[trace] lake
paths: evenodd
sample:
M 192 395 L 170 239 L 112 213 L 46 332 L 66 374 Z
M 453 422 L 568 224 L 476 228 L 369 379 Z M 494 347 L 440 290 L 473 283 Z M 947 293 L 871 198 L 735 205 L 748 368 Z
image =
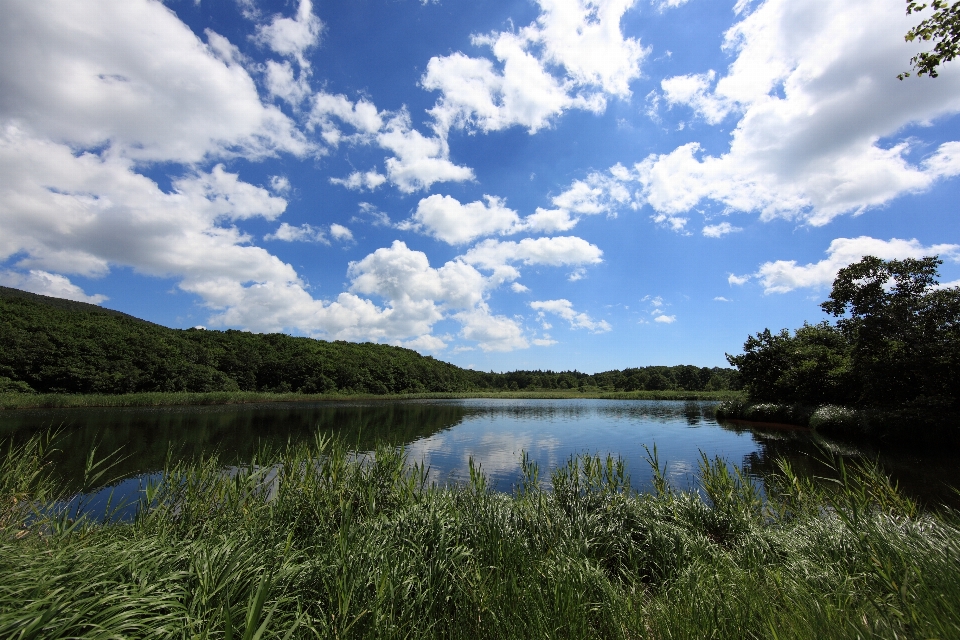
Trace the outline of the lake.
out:
M 115 502 L 120 498 L 135 499 L 145 478 L 155 477 L 167 459 L 182 460 L 217 452 L 226 466 L 246 462 L 261 447 L 283 447 L 287 443 L 313 438 L 318 430 L 337 435 L 359 451 L 370 451 L 378 440 L 405 447 L 409 462 L 421 462 L 430 469 L 430 478 L 437 483 L 457 483 L 469 478 L 469 460 L 474 459 L 495 489 L 509 492 L 518 481 L 522 451 L 541 466 L 541 479 L 549 480 L 550 471 L 580 453 L 620 456 L 624 460 L 634 488 L 644 490 L 652 487 L 646 449 L 655 447 L 672 483 L 679 488 L 693 488 L 701 452 L 737 465 L 759 481 L 774 468 L 776 458 L 787 458 L 801 475 L 826 476 L 830 471 L 817 461 L 829 456 L 877 459 L 909 494 L 928 504 L 946 503 L 960 507 L 958 495 L 949 488 L 960 485 L 960 456 L 954 453 L 888 451 L 838 444 L 799 428 L 755 427 L 731 423 L 719 424 L 712 415 L 716 402 L 569 399 L 555 400 L 485 399 L 286 403 L 183 407 L 21 410 L 0 412 L 0 439 L 21 441 L 38 430 L 61 429 L 55 468 L 73 492 L 80 492 L 86 455 L 94 445 L 100 455 L 120 451 L 108 488 L 85 496 L 90 512 L 103 508 L 111 491 Z

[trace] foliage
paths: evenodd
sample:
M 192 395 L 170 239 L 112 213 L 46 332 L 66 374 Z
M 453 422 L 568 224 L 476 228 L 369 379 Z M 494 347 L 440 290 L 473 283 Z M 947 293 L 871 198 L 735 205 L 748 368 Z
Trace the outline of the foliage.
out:
M 791 335 L 785 328 L 775 335 L 768 329 L 748 338 L 744 345 L 744 353 L 737 356 L 727 356 L 729 362 L 738 369 L 750 398 L 758 402 L 817 402 L 840 403 L 849 401 L 850 377 L 850 347 L 845 335 L 826 322 L 815 325 L 806 324 Z
M 926 42 L 934 41 L 934 47 L 931 51 L 919 53 L 911 58 L 910 63 L 918 76 L 927 75 L 932 78 L 938 77 L 938 66 L 951 61 L 960 54 L 960 2 L 950 3 L 944 0 L 932 0 L 929 5 L 915 0 L 907 0 L 907 15 L 921 12 L 929 6 L 935 12 L 908 31 L 904 38 L 908 42 L 919 40 Z M 903 72 L 897 76 L 901 80 L 910 76 L 910 72 Z
M 652 451 L 655 493 L 637 494 L 618 460 L 587 455 L 572 458 L 543 483 L 536 465 L 522 456 L 523 479 L 512 495 L 490 492 L 478 466 L 465 486 L 440 487 L 427 483 L 424 468 L 407 465 L 403 451 L 381 446 L 373 457 L 361 458 L 341 445 L 319 437 L 314 444 L 263 453 L 226 473 L 216 457 L 169 467 L 160 482 L 144 486 L 138 514 L 132 522 L 96 521 L 50 503 L 39 438 L 0 460 L 0 505 L 19 497 L 20 515 L 0 521 L 0 636 L 14 638 L 230 638 L 778 638 L 957 637 L 960 632 L 960 521 L 953 511 L 923 513 L 873 466 L 836 467 L 836 484 L 813 484 L 783 462 L 762 491 L 755 480 L 720 460 L 703 457 L 699 469 L 700 491 L 676 491 Z M 29 483 L 7 481 L 13 475 L 32 478 Z
M 869 256 L 839 271 L 823 310 L 840 319 L 834 324 L 805 325 L 791 335 L 786 329 L 775 335 L 768 330 L 747 338 L 743 354 L 726 357 L 738 369 L 751 402 L 793 403 L 813 407 L 821 405 L 844 405 L 864 409 L 856 419 L 833 408 L 817 418 L 818 423 L 848 432 L 865 431 L 888 435 L 909 425 L 920 430 L 947 428 L 955 434 L 960 405 L 956 381 L 960 378 L 960 288 L 941 288 L 937 283 L 939 259 L 934 257 L 886 261 Z
M 469 371 L 399 347 L 368 343 L 330 342 L 280 334 L 256 334 L 240 331 L 174 330 L 92 305 L 46 297 L 0 287 L 0 393 L 85 394 L 206 393 L 395 394 L 446 393 L 485 390 L 570 390 L 600 392 L 657 391 L 719 391 L 737 388 L 736 373 L 730 369 L 685 366 L 637 368 L 589 375 L 581 372 L 517 371 L 504 374 Z
M 958 404 L 956 380 L 960 379 L 960 288 L 937 289 L 937 266 L 942 262 L 934 257 L 885 261 L 869 256 L 839 271 L 828 301 L 821 304 L 824 311 L 841 318 L 836 324 L 851 346 L 851 370 L 856 377 L 859 396 L 855 398 L 857 404 L 889 407 L 916 404 L 957 408 Z

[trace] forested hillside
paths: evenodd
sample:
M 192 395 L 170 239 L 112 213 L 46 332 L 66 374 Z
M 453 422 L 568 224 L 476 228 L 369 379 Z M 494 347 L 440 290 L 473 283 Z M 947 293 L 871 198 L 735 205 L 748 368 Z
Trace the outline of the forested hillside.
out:
M 503 373 L 469 371 L 404 348 L 370 343 L 331 342 L 281 334 L 256 334 L 233 330 L 171 329 L 93 305 L 46 297 L 0 286 L 0 391 L 115 394 L 156 391 L 245 391 L 373 393 L 450 392 L 499 389 L 512 390 L 598 388 L 613 391 L 654 390 L 718 390 L 738 387 L 734 370 L 688 366 L 639 368 L 588 375 L 580 372 L 522 371 Z

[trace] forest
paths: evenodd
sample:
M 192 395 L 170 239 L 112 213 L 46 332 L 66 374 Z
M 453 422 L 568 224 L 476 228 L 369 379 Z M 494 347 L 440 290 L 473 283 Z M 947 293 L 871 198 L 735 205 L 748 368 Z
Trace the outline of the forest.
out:
M 750 403 L 778 403 L 809 408 L 834 407 L 833 413 L 841 416 L 843 407 L 860 412 L 848 429 L 914 432 L 921 430 L 956 433 L 960 414 L 960 288 L 940 286 L 938 268 L 942 261 L 936 257 L 886 261 L 870 256 L 839 271 L 827 300 L 820 307 L 837 321 L 806 324 L 792 333 L 785 329 L 775 334 L 768 329 L 747 338 L 742 354 L 726 356 L 738 370 Z
M 282 334 L 258 334 L 234 330 L 172 329 L 94 305 L 37 295 L 0 286 L 0 392 L 92 394 L 120 394 L 150 392 L 199 392 L 234 391 L 385 394 L 498 390 L 538 390 L 593 389 L 608 391 L 715 391 L 738 388 L 738 377 L 734 369 L 689 366 L 653 366 L 588 374 L 579 372 L 519 371 L 504 373 L 471 371 L 404 348 L 381 344 L 332 342 Z

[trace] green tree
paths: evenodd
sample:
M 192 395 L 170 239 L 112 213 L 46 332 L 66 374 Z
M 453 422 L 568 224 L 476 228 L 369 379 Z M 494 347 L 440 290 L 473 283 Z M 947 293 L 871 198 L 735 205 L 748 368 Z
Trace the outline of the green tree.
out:
M 907 15 L 920 12 L 929 7 L 935 12 L 907 32 L 904 39 L 908 42 L 921 41 L 934 43 L 933 50 L 919 53 L 911 58 L 910 63 L 918 76 L 927 75 L 932 78 L 938 77 L 938 67 L 945 63 L 953 60 L 960 52 L 960 1 L 950 4 L 943 0 L 932 0 L 929 5 L 915 0 L 907 0 Z M 897 76 L 901 80 L 910 76 L 911 72 L 903 72 Z
M 825 312 L 840 318 L 836 325 L 851 345 L 851 363 L 860 388 L 860 403 L 878 406 L 915 405 L 957 405 L 957 382 L 960 378 L 960 288 L 939 288 L 937 283 L 939 259 L 935 257 L 885 261 L 869 255 L 857 263 L 841 269 L 834 282 L 829 299 L 821 305 Z
M 728 361 L 739 370 L 744 386 L 752 400 L 759 402 L 777 402 L 811 404 L 833 403 L 845 404 L 855 399 L 856 393 L 850 368 L 850 345 L 843 333 L 825 321 L 816 325 L 805 324 L 792 335 L 786 328 L 775 334 L 768 329 L 748 338 L 744 345 L 744 353 L 737 356 L 727 355 Z

